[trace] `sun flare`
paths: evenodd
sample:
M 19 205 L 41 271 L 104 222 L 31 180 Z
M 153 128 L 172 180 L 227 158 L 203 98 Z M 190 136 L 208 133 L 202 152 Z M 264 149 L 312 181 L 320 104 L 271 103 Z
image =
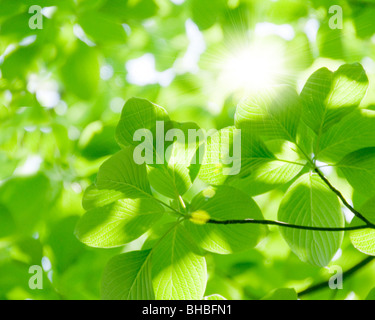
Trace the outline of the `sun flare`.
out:
M 229 54 L 224 60 L 223 66 L 221 71 L 220 80 L 227 90 L 232 92 L 239 91 L 247 92 L 264 88 L 278 83 L 279 78 L 284 72 L 283 56 L 279 49 L 268 45 L 262 45 L 258 44 L 239 49 Z

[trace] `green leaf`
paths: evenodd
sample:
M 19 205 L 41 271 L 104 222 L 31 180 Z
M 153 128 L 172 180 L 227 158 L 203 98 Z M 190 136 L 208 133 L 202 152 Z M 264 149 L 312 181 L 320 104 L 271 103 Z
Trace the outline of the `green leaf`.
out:
M 268 139 L 284 139 L 294 142 L 296 137 L 301 111 L 300 100 L 295 90 L 288 86 L 283 85 L 264 90 L 255 95 L 249 97 L 238 105 L 235 116 L 235 124 L 237 128 L 243 129 L 257 134 Z
M 146 129 L 151 130 L 154 137 L 156 121 L 161 121 L 168 122 L 169 118 L 166 111 L 163 108 L 144 99 L 131 98 L 124 105 L 119 123 L 116 130 L 116 139 L 120 146 L 126 146 L 130 145 L 137 146 L 140 141 L 134 141 L 134 133 L 140 129 Z
M 121 24 L 121 23 L 114 21 L 112 17 L 101 12 L 93 11 L 85 11 L 79 15 L 78 22 L 86 33 L 93 39 L 95 43 L 104 44 L 115 44 L 119 43 L 121 44 L 125 43 L 127 37 L 125 30 Z M 100 24 L 100 28 L 96 27 Z
M 85 213 L 78 223 L 76 228 L 75 233 L 79 240 L 89 246 L 107 248 L 120 246 L 130 242 L 136 239 L 146 232 L 158 219 L 160 219 L 164 210 L 163 206 L 154 199 L 123 199 L 103 207 L 92 209 Z
M 146 250 L 144 251 L 137 251 L 125 253 L 114 257 L 110 260 L 104 270 L 102 280 L 101 295 L 104 300 L 153 300 L 154 296 L 151 277 L 151 264 L 150 262 L 151 250 Z
M 324 227 L 344 227 L 344 219 L 341 210 L 339 201 L 337 197 L 324 183 L 318 175 L 312 175 L 308 173 L 300 177 L 287 191 L 280 205 L 278 216 L 278 220 L 288 223 L 305 226 Z M 303 261 L 319 266 L 326 266 L 330 261 L 340 247 L 343 237 L 343 232 L 330 232 L 303 230 L 298 229 L 280 228 L 281 233 L 295 254 Z
M 319 50 L 320 56 L 329 58 L 334 59 L 344 59 L 344 53 L 343 34 L 342 30 L 338 28 L 336 29 L 330 28 L 329 23 L 327 22 L 321 24 L 317 34 L 317 43 Z
M 60 185 L 53 184 L 44 174 L 38 174 L 34 176 L 24 177 L 15 177 L 4 182 L 4 184 L 0 186 L 0 202 L 1 206 L 0 210 L 4 210 L 1 214 L 5 220 L 0 222 L 4 224 L 9 224 L 10 229 L 8 231 L 14 230 L 14 223 L 16 227 L 17 232 L 31 234 L 36 231 L 34 229 L 41 220 L 48 214 L 50 214 L 52 205 L 56 202 L 56 196 L 59 192 Z
M 346 178 L 353 187 L 356 190 L 364 194 L 371 196 L 375 194 L 375 148 L 364 148 L 351 153 L 344 157 L 336 166 L 340 168 Z
M 67 91 L 74 94 L 79 98 L 84 100 L 88 100 L 96 96 L 99 78 L 99 62 L 96 48 L 88 46 L 80 41 L 78 41 L 72 53 L 68 57 L 61 70 L 61 75 Z
M 0 238 L 2 238 L 11 235 L 16 229 L 16 225 L 14 220 L 11 214 L 7 208 L 1 204 L 0 205 L 0 222 L 1 220 L 0 229 Z
M 241 179 L 232 180 L 229 184 L 243 191 L 252 196 L 262 194 L 287 183 L 300 173 L 303 167 L 303 166 L 291 163 L 287 163 L 283 161 L 274 160 L 274 161 L 267 162 L 260 165 L 253 169 L 249 175 Z
M 189 167 L 191 162 L 191 160 L 196 153 L 197 145 L 196 140 L 192 141 L 189 141 L 189 130 L 199 130 L 200 128 L 194 123 L 179 123 L 173 122 L 173 128 L 167 132 L 166 141 L 168 144 L 165 145 L 165 153 L 166 163 L 162 164 L 155 164 L 148 166 L 148 177 L 153 188 L 165 196 L 175 199 L 184 194 L 191 186 L 194 178 L 190 173 Z M 177 137 L 173 143 L 167 142 L 173 139 L 173 137 Z
M 366 296 L 366 300 L 375 300 L 375 288 L 373 288 L 369 293 L 367 297 Z
M 261 299 L 264 300 L 298 300 L 297 294 L 295 290 L 296 289 L 288 288 L 281 288 L 275 290 L 263 298 Z
M 100 9 L 101 12 L 104 12 L 113 17 L 124 23 L 129 23 L 130 20 L 142 20 L 153 16 L 156 12 L 158 8 L 154 1 L 150 0 L 140 0 L 136 1 L 120 0 L 107 0 Z
M 222 220 L 228 220 L 237 219 L 241 220 L 249 218 L 263 220 L 262 213 L 257 205 L 249 196 L 237 189 L 227 186 L 215 187 L 211 187 L 202 191 L 192 201 L 190 208 L 191 217 L 189 222 L 187 222 L 186 226 L 193 236 L 196 242 L 205 250 L 216 253 L 225 254 L 247 250 L 252 248 L 257 244 L 261 237 L 265 232 L 265 227 L 253 224 L 229 225 L 206 224 L 207 219 Z
M 256 139 L 249 139 L 249 135 L 245 134 L 242 140 L 241 165 L 241 170 L 240 174 L 229 178 L 228 184 L 240 189 L 252 196 L 264 193 L 289 182 L 302 170 L 305 165 L 306 161 L 301 161 L 298 154 L 293 151 L 295 145 L 289 142 L 276 140 L 272 141 L 277 147 L 274 154 L 260 141 Z M 269 141 L 267 145 L 272 145 Z
M 220 130 L 212 135 L 208 136 L 206 142 L 204 156 L 199 171 L 198 178 L 208 183 L 215 185 L 222 185 L 230 176 L 240 172 L 241 156 L 241 132 L 233 127 L 229 127 Z M 194 168 L 193 164 L 192 168 Z
M 351 232 L 350 237 L 352 243 L 355 248 L 360 251 L 368 255 L 375 256 L 375 229 L 364 229 L 362 230 L 356 230 Z M 359 210 L 363 215 L 373 223 L 375 223 L 375 196 L 366 202 Z M 364 225 L 364 222 L 357 217 L 354 217 L 350 225 Z
M 205 30 L 209 28 L 214 25 L 217 20 L 219 19 L 221 11 L 224 9 L 224 0 L 214 0 L 206 1 L 194 0 L 190 0 L 192 20 L 196 23 L 201 30 Z
M 232 127 L 228 127 L 219 131 L 207 139 L 205 154 L 200 169 L 198 177 L 202 180 L 210 184 L 215 185 L 228 184 L 240 189 L 246 193 L 252 195 L 261 194 L 286 183 L 293 179 L 301 170 L 306 163 L 299 160 L 299 156 L 291 149 L 296 147 L 284 141 L 274 141 L 278 149 L 282 146 L 278 153 L 277 157 L 255 134 L 247 131 L 241 131 Z
M 83 205 L 85 209 L 91 209 L 98 206 L 103 206 L 111 203 L 117 200 L 127 198 L 152 198 L 151 191 L 147 176 L 146 164 L 139 165 L 134 162 L 133 157 L 133 153 L 134 149 L 131 147 L 127 147 L 114 155 L 109 159 L 103 163 L 99 170 L 95 186 L 90 186 L 85 192 L 83 200 Z
M 180 226 L 174 226 L 160 241 L 153 249 L 152 260 L 152 274 L 155 296 L 157 300 L 202 300 L 205 289 L 207 280 L 207 271 L 205 258 L 197 253 L 198 249 L 184 227 Z
M 366 92 L 368 85 L 368 80 L 365 72 L 363 68 L 359 63 L 347 64 L 343 65 L 334 73 L 325 68 L 322 68 L 313 73 L 307 81 L 301 93 L 303 109 L 303 120 L 319 135 L 326 131 L 345 116 L 358 107 Z
M 358 3 L 353 4 L 353 16 L 352 16 L 357 36 L 361 38 L 367 38 L 372 37 L 375 31 L 375 27 L 373 23 L 373 18 L 375 14 L 375 9 L 372 5 L 373 3 L 369 0 L 368 5 L 365 4 L 361 5 Z
M 333 126 L 325 133 L 321 137 L 318 148 L 315 152 L 316 156 L 320 161 L 327 162 L 332 162 L 336 163 L 342 159 L 347 154 L 359 149 L 375 146 L 375 111 L 363 109 L 353 112 L 337 124 Z
M 306 16 L 308 9 L 307 3 L 294 0 L 281 0 L 279 1 L 268 3 L 269 7 L 267 14 L 268 14 L 268 18 L 271 22 L 279 25 L 292 22 L 297 20 L 302 17 Z

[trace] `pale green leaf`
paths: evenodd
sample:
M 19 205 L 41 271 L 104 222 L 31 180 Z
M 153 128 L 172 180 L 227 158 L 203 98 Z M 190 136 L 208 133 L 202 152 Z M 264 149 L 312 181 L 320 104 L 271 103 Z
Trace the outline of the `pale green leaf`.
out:
M 196 150 L 198 146 L 196 140 L 190 132 L 197 132 L 200 128 L 194 123 L 180 123 L 172 122 L 173 128 L 167 131 L 166 139 L 168 144 L 165 145 L 165 163 L 161 164 L 155 164 L 148 166 L 148 175 L 151 185 L 155 190 L 168 197 L 175 199 L 182 195 L 191 187 L 194 177 L 190 174 L 189 167 L 193 158 L 196 154 Z M 194 161 L 198 164 L 198 159 Z M 189 138 L 189 134 L 191 135 L 191 139 Z
M 283 139 L 291 141 L 295 141 L 301 113 L 300 99 L 295 90 L 288 86 L 283 85 L 264 90 L 246 99 L 238 105 L 235 116 L 235 124 L 237 128 L 252 132 L 268 139 Z
M 150 300 L 154 299 L 151 276 L 151 265 L 150 261 L 151 253 L 150 249 L 143 251 L 134 251 L 115 256 L 109 261 L 104 270 L 102 278 L 101 295 L 104 300 Z
M 287 191 L 280 205 L 278 216 L 278 220 L 288 223 L 305 226 L 324 227 L 344 227 L 344 220 L 339 201 L 337 197 L 324 183 L 319 176 L 307 173 L 299 178 Z M 337 232 L 315 231 L 285 228 L 280 228 L 281 233 L 295 254 L 303 261 L 319 266 L 326 266 L 331 260 L 341 245 L 343 237 L 343 232 Z
M 167 233 L 153 249 L 152 258 L 152 274 L 155 296 L 157 300 L 202 300 L 205 289 L 207 280 L 207 275 L 206 262 L 204 257 L 197 253 L 198 251 L 184 227 L 180 226 L 175 226 Z
M 363 68 L 359 63 L 347 64 L 343 65 L 334 73 L 325 68 L 322 68 L 312 74 L 306 83 L 301 93 L 303 109 L 303 120 L 319 135 L 341 120 L 346 115 L 353 111 L 359 105 L 365 94 L 368 86 L 368 80 L 365 72 Z
M 155 137 L 155 129 L 157 121 L 169 122 L 169 118 L 165 109 L 144 99 L 135 98 L 131 98 L 124 105 L 119 123 L 116 130 L 116 139 L 120 146 L 126 146 L 131 145 L 136 146 L 141 142 L 137 141 L 134 141 L 134 134 L 137 130 L 142 129 L 152 130 L 151 131 Z
M 241 133 L 233 127 L 229 127 L 220 130 L 207 138 L 203 160 L 200 166 L 198 177 L 201 180 L 214 185 L 219 185 L 224 183 L 230 177 L 240 172 L 241 166 L 241 146 L 246 144 L 241 144 Z
M 350 235 L 351 241 L 354 247 L 360 251 L 366 254 L 370 255 L 375 256 L 375 229 L 364 229 L 352 231 Z M 370 221 L 375 224 L 375 198 L 371 198 L 361 207 L 359 211 Z M 357 217 L 354 217 L 351 225 L 364 225 L 364 222 Z
M 86 212 L 78 222 L 75 233 L 79 240 L 89 246 L 106 248 L 120 246 L 130 242 L 136 239 L 146 232 L 162 215 L 164 211 L 164 207 L 154 199 L 150 198 L 145 198 L 141 199 L 127 199 L 119 200 L 103 207 L 95 208 Z
M 2 238 L 11 235 L 16 229 L 16 225 L 14 220 L 11 214 L 7 208 L 1 204 L 0 205 L 0 222 L 1 220 L 0 229 L 0 238 Z
M 298 173 L 302 170 L 303 166 L 298 165 L 282 161 L 274 160 L 260 165 L 253 169 L 251 173 L 243 178 L 230 181 L 230 185 L 231 185 L 243 191 L 252 196 L 253 196 L 265 193 L 277 187 L 285 184 L 292 180 Z
M 366 300 L 375 300 L 375 288 L 373 288 L 369 293 L 367 297 L 366 296 Z
M 127 147 L 120 151 L 104 162 L 100 168 L 97 176 L 97 180 L 94 186 L 90 186 L 84 194 L 83 203 L 84 208 L 88 210 L 98 206 L 106 205 L 120 199 L 129 198 L 151 198 L 151 191 L 147 176 L 146 164 L 139 165 L 134 162 L 133 157 L 133 147 Z
M 242 190 L 246 193 L 253 196 L 267 192 L 291 181 L 303 168 L 306 162 L 300 159 L 298 154 L 293 149 L 297 147 L 290 142 L 286 141 L 273 140 L 267 142 L 267 146 L 259 140 L 248 134 L 242 134 L 241 169 L 240 173 L 234 176 L 230 176 L 227 183 Z M 272 149 L 272 152 L 268 147 L 269 145 Z
M 229 186 L 222 186 L 218 187 L 211 187 L 202 191 L 192 201 L 190 208 L 192 218 L 187 222 L 186 226 L 193 236 L 196 242 L 204 249 L 208 251 L 223 254 L 227 254 L 247 250 L 252 248 L 257 244 L 261 237 L 265 232 L 265 227 L 253 224 L 231 225 L 226 225 L 208 224 L 204 221 L 208 219 L 221 220 L 229 220 L 236 219 L 241 220 L 250 218 L 259 220 L 263 219 L 262 213 L 256 203 L 246 194 L 239 190 Z
M 330 128 L 327 132 L 322 135 L 317 149 L 315 152 L 316 157 L 320 160 L 326 162 L 332 162 L 336 163 L 342 159 L 347 154 L 359 149 L 375 146 L 375 111 L 361 109 L 353 112 L 338 123 Z
M 354 189 L 366 195 L 373 196 L 375 193 L 375 148 L 364 148 L 351 153 L 344 157 L 337 165 L 341 170 L 347 179 Z

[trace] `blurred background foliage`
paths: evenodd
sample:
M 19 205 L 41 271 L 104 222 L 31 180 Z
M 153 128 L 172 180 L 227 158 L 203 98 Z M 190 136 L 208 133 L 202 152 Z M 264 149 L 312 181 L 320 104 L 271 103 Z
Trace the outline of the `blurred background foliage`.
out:
M 375 105 L 375 0 L 275 0 L 53 0 L 0 0 L 0 299 L 99 299 L 100 279 L 105 264 L 114 254 L 138 248 L 136 242 L 123 248 L 109 249 L 91 249 L 82 244 L 72 235 L 76 222 L 83 213 L 81 202 L 83 190 L 92 183 L 101 163 L 119 149 L 113 136 L 124 101 L 133 96 L 145 98 L 165 107 L 173 120 L 197 122 L 202 128 L 221 128 L 232 124 L 235 108 L 243 93 L 233 88 L 222 73 L 226 59 L 245 45 L 256 43 L 271 44 L 266 54 L 277 56 L 283 65 L 282 79 L 300 91 L 307 77 L 322 65 L 334 70 L 344 62 L 362 62 L 370 79 L 370 87 L 363 106 Z M 290 287 L 302 290 L 331 276 L 328 268 L 320 269 L 303 263 L 292 253 L 276 229 L 271 228 L 268 237 L 254 250 L 228 256 L 208 255 L 209 278 L 206 295 L 217 293 L 231 299 L 260 299 L 276 289 Z M 322 290 L 300 298 L 329 299 L 363 299 L 375 285 L 374 264 L 370 264 L 344 281 L 344 290 Z M 261 207 L 265 218 L 275 219 L 283 190 L 276 190 L 254 198 Z M 331 264 L 347 269 L 365 257 L 345 239 L 342 249 Z M 45 273 L 44 290 L 29 290 L 29 265 L 42 265 Z M 335 3 L 343 8 L 343 29 L 329 29 L 329 7 Z M 28 20 L 34 15 L 28 11 L 33 4 L 43 7 L 43 29 L 30 29 Z M 342 193 L 350 194 L 351 190 L 344 183 Z M 341 180 L 337 174 L 334 181 L 339 185 Z

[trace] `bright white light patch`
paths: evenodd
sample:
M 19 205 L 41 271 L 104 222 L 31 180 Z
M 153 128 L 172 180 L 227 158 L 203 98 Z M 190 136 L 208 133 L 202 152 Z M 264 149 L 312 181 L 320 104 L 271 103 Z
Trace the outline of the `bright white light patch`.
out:
M 171 2 L 177 5 L 180 5 L 184 3 L 186 1 L 184 0 L 171 0 Z
M 127 76 L 127 81 L 133 84 L 137 85 L 142 86 L 159 83 L 162 86 L 168 86 L 172 81 L 175 75 L 173 70 L 169 69 L 162 72 L 157 72 L 155 64 L 155 57 L 151 53 L 147 53 L 142 56 L 136 59 L 130 60 L 126 62 Z
M 110 65 L 105 65 L 101 67 L 100 71 L 100 75 L 101 79 L 105 80 L 109 80 L 113 76 L 114 72 L 112 66 Z
M 266 22 L 260 22 L 262 23 L 257 23 L 255 27 L 255 33 L 257 36 L 264 37 L 271 35 L 277 35 L 285 39 L 286 40 L 291 40 L 294 38 L 295 34 L 294 30 L 292 26 L 288 24 L 278 25 L 272 23 Z
M 43 160 L 40 156 L 36 155 L 30 155 L 26 160 L 21 166 L 17 167 L 13 174 L 16 176 L 26 176 L 31 175 L 37 172 L 38 172 L 39 169 Z
M 51 270 L 52 266 L 52 265 L 49 259 L 47 259 L 49 258 L 44 256 L 42 259 L 42 266 L 45 271 L 47 271 Z
M 267 87 L 275 83 L 278 77 L 283 71 L 283 63 L 281 55 L 271 47 L 265 46 L 255 45 L 250 47 L 242 49 L 232 55 L 225 61 L 221 76 L 221 78 L 227 90 L 232 91 L 242 90 L 247 91 L 259 89 Z
M 60 96 L 59 92 L 58 83 L 54 80 L 49 78 L 49 76 L 43 76 L 32 74 L 29 78 L 27 86 L 28 91 L 36 94 L 37 101 L 44 107 L 51 108 L 56 106 L 60 101 Z

